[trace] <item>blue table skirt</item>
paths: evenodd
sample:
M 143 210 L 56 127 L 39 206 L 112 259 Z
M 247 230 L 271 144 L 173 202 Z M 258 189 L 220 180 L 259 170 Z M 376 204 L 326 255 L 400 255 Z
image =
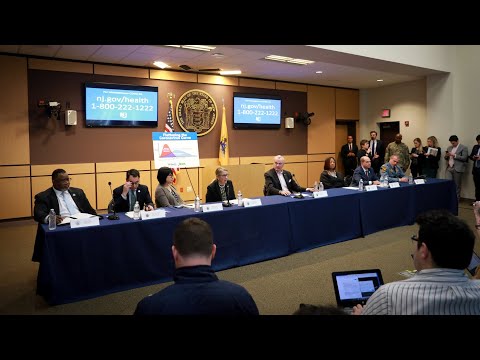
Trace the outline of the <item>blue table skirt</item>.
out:
M 32 260 L 40 262 L 37 280 L 37 292 L 51 305 L 72 302 L 99 296 L 110 293 L 172 280 L 174 265 L 171 250 L 174 228 L 184 219 L 194 216 L 201 218 L 212 226 L 217 252 L 212 264 L 216 271 L 275 258 L 329 244 L 352 239 L 393 227 L 412 224 L 417 214 L 425 210 L 436 208 L 446 208 L 457 216 L 458 206 L 453 180 L 428 179 L 428 183 L 424 185 L 401 184 L 400 188 L 360 193 L 349 189 L 328 189 L 328 197 L 315 199 L 311 197 L 301 199 L 279 196 L 262 197 L 262 206 L 246 208 L 234 206 L 219 212 L 194 213 L 192 209 L 169 209 L 166 218 L 134 221 L 121 212 L 119 221 L 100 220 L 100 226 L 72 229 L 67 225 L 50 231 L 46 225 L 39 224 Z

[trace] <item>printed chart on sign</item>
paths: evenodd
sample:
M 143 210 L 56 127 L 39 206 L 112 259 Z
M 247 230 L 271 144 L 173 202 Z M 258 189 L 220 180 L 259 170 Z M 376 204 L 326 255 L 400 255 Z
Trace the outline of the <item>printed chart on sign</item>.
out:
M 199 159 L 197 132 L 153 132 L 152 134 L 155 168 L 166 167 L 173 168 L 198 167 L 200 166 Z

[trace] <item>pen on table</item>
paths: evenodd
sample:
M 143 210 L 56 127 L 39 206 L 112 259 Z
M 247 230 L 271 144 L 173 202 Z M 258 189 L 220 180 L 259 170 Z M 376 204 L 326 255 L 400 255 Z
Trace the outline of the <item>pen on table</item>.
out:
M 72 219 L 78 219 L 76 217 L 70 216 L 65 216 Z

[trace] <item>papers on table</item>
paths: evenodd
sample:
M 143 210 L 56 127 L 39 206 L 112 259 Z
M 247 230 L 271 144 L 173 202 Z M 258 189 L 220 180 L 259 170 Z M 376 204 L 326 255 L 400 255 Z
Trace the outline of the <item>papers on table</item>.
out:
M 63 219 L 61 223 L 57 224 L 60 225 L 70 224 L 71 222 L 71 220 L 80 219 L 84 219 L 88 218 L 97 217 L 96 215 L 85 213 L 78 213 L 72 216 L 68 216 Z

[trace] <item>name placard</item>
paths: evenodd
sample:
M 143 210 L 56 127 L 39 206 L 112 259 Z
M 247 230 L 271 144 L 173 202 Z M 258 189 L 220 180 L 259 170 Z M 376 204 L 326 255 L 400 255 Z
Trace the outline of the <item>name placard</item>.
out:
M 326 190 L 322 191 L 313 192 L 313 197 L 316 198 L 321 198 L 328 197 L 328 194 Z
M 389 184 L 390 188 L 399 188 L 400 186 L 399 182 L 393 182 Z
M 70 222 L 71 228 L 78 228 L 92 226 L 98 226 L 99 224 L 99 217 L 95 216 L 92 217 L 79 219 L 72 219 Z
M 418 185 L 419 184 L 425 184 L 425 179 L 416 179 L 415 178 L 414 183 Z
M 211 204 L 203 204 L 202 207 L 202 211 L 205 212 L 222 211 L 223 211 L 223 207 L 222 203 L 213 203 Z
M 367 185 L 366 187 L 365 185 L 365 189 L 368 193 L 368 191 L 374 191 L 378 190 L 377 185 Z
M 166 213 L 164 209 L 159 209 L 152 211 L 148 211 L 142 210 L 140 211 L 141 219 L 143 220 L 147 220 L 160 218 L 164 218 L 166 215 Z
M 245 207 L 262 206 L 261 199 L 256 198 L 258 199 L 244 199 L 243 203 Z

